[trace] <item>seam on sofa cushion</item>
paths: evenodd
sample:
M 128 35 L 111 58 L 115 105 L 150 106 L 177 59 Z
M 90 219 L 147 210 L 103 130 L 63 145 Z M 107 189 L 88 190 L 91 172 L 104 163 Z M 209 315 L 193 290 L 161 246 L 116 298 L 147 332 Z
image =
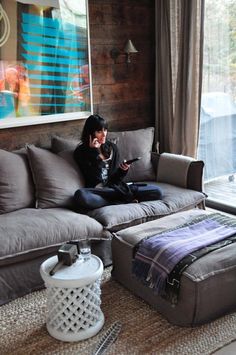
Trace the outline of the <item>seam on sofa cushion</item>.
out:
M 193 281 L 200 282 L 206 280 L 208 278 L 213 277 L 219 274 L 232 270 L 236 269 L 236 265 L 231 265 L 233 266 L 230 266 L 213 271 L 210 272 L 205 274 L 201 275 L 201 277 L 196 277 L 187 272 L 187 270 L 183 273 Z

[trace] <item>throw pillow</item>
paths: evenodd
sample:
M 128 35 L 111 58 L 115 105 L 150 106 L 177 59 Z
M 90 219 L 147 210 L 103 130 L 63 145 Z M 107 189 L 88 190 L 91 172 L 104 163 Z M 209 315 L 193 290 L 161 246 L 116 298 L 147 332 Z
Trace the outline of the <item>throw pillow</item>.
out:
M 152 165 L 151 158 L 152 147 L 154 138 L 154 127 L 149 127 L 149 128 L 130 131 L 116 132 L 108 132 L 108 139 L 112 140 L 116 139 L 116 143 L 120 154 L 120 161 L 131 159 L 138 157 L 142 158 L 141 160 L 131 164 L 129 171 L 124 181 L 148 181 L 155 180 L 155 173 Z
M 26 154 L 23 152 L 16 153 L 10 152 L 4 150 L 0 150 L 0 160 L 1 164 L 0 173 L 0 214 L 6 213 L 20 209 L 34 206 L 34 190 L 32 177 L 30 169 L 28 163 Z
M 79 184 L 81 187 L 85 186 L 85 183 L 83 175 L 78 166 L 73 156 L 74 150 L 71 150 L 67 151 L 63 151 L 58 153 L 58 155 L 68 162 L 73 168 L 77 171 L 79 180 Z
M 75 191 L 82 186 L 81 178 L 77 169 L 67 161 L 61 157 L 45 149 L 36 147 L 32 145 L 27 145 L 27 152 L 33 176 L 36 189 L 36 207 L 41 208 L 64 207 L 73 208 L 73 196 Z

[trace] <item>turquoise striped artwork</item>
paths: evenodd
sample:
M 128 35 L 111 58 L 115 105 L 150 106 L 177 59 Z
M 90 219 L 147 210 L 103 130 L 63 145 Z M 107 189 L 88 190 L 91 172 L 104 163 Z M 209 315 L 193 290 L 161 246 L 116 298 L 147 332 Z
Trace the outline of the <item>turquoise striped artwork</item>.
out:
M 8 11 L 9 23 L 17 23 L 17 33 L 11 31 L 9 41 L 5 43 L 1 52 L 0 57 L 0 128 L 4 127 L 22 125 L 43 123 L 60 121 L 86 117 L 92 110 L 91 78 L 88 31 L 87 24 L 87 13 L 78 11 L 80 2 L 85 8 L 86 0 L 78 0 L 76 11 L 66 6 L 60 8 L 64 1 L 57 2 L 60 6 L 56 8 L 51 6 L 40 6 L 40 1 L 27 1 L 23 4 L 13 0 L 9 0 L 9 6 L 15 7 L 17 11 Z M 17 75 L 16 83 L 14 87 L 7 82 L 9 76 L 8 73 Z M 11 44 L 15 42 L 16 50 L 12 51 Z M 4 61 L 1 57 L 1 53 L 4 53 Z M 11 53 L 16 53 L 15 57 Z M 8 104 L 8 108 L 3 106 Z

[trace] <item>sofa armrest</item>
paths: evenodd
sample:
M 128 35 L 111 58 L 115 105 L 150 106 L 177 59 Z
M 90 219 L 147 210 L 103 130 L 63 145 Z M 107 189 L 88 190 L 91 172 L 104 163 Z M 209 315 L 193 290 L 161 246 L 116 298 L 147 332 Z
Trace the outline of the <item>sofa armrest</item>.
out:
M 168 153 L 164 153 L 160 154 L 152 152 L 152 160 L 153 166 L 156 172 L 157 180 L 158 182 L 162 182 L 202 192 L 203 190 L 203 174 L 204 162 L 200 160 L 196 160 L 190 157 Z

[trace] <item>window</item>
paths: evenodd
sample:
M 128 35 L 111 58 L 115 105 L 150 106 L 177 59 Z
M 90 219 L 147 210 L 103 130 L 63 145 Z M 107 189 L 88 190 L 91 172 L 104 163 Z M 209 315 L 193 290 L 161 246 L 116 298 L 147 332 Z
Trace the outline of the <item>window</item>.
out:
M 205 0 L 204 50 L 203 67 L 203 81 L 201 106 L 200 129 L 198 152 L 198 158 L 205 160 L 205 188 L 210 200 L 216 205 L 225 206 L 232 210 L 236 208 L 236 0 Z

